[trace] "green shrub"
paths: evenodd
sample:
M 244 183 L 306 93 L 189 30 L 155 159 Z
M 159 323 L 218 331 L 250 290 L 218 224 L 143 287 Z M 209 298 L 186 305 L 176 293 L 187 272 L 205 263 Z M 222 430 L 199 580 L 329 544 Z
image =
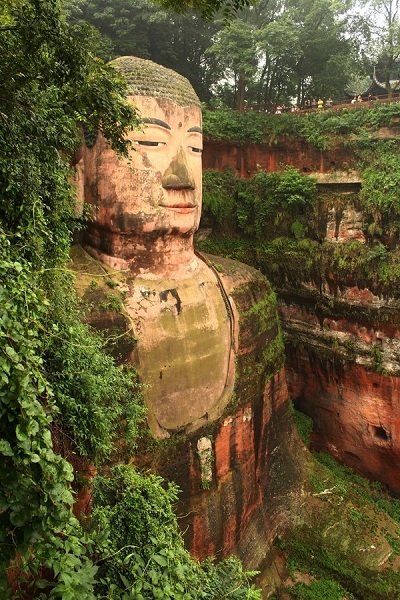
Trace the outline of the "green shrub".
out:
M 297 410 L 293 410 L 293 415 L 295 424 L 297 428 L 299 434 L 304 444 L 308 447 L 310 443 L 310 438 L 313 427 L 313 423 L 312 419 L 305 414 Z
M 191 600 L 203 599 L 208 600 L 257 600 L 261 595 L 248 580 L 254 573 L 244 573 L 240 562 L 234 558 L 227 559 L 216 565 L 210 560 L 200 563 L 191 558 L 180 535 L 173 507 L 178 495 L 178 488 L 172 483 L 165 484 L 160 477 L 153 475 L 145 477 L 137 472 L 132 466 L 120 465 L 111 469 L 110 478 L 98 477 L 95 482 L 94 507 L 92 522 L 96 535 L 100 565 L 98 592 L 101 598 L 117 599 L 148 600 L 160 599 Z
M 354 596 L 345 590 L 340 584 L 333 580 L 324 578 L 314 581 L 309 585 L 302 583 L 298 583 L 294 586 L 289 588 L 288 590 L 293 597 L 302 600 L 341 600 L 345 597 L 349 600 L 354 599 Z

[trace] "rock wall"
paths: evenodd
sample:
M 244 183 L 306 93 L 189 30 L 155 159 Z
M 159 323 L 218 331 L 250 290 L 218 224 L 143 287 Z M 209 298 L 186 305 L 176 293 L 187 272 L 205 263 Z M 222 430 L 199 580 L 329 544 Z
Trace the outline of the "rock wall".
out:
M 324 175 L 328 175 L 332 182 L 340 180 L 345 181 L 360 181 L 355 172 L 357 163 L 355 154 L 350 145 L 344 145 L 342 140 L 332 137 L 329 151 L 321 151 L 301 139 L 287 136 L 281 139 L 273 139 L 270 143 L 260 144 L 241 144 L 229 141 L 213 140 L 208 138 L 204 139 L 203 169 L 214 169 L 223 170 L 228 167 L 232 169 L 241 177 L 248 177 L 260 170 L 270 172 L 277 171 L 285 165 L 290 165 L 305 173 L 318 173 Z M 376 132 L 371 130 L 370 134 L 374 139 L 389 140 L 400 137 L 400 125 L 398 119 L 393 118 L 390 126 L 381 127 Z
M 398 417 L 400 406 L 400 377 L 392 373 L 400 373 L 400 308 L 383 306 L 372 308 L 362 304 L 353 304 L 346 319 L 340 314 L 344 308 L 349 309 L 351 300 L 335 301 L 330 311 L 333 316 L 321 316 L 315 308 L 306 308 L 301 299 L 294 293 L 281 303 L 281 312 L 285 327 L 288 345 L 286 368 L 288 387 L 297 407 L 313 419 L 312 448 L 333 454 L 340 461 L 350 466 L 363 475 L 382 482 L 395 494 L 400 493 L 399 473 L 400 465 L 400 422 Z M 395 317 L 390 322 L 382 320 L 391 316 Z M 367 296 L 366 289 L 358 297 Z
M 368 235 L 362 205 L 359 201 L 361 178 L 354 169 L 355 157 L 348 147 L 334 145 L 332 151 L 323 153 L 310 149 L 300 141 L 283 141 L 275 147 L 259 146 L 252 148 L 206 141 L 204 154 L 206 167 L 223 169 L 228 165 L 244 178 L 261 168 L 272 172 L 288 163 L 303 172 L 317 174 L 319 183 L 318 199 L 309 216 L 308 233 L 321 255 L 310 268 L 302 262 L 302 256 L 289 258 L 286 264 L 272 265 L 261 260 L 258 265 L 274 285 L 278 295 L 287 351 L 286 373 L 289 392 L 296 406 L 313 418 L 312 446 L 316 449 L 329 452 L 361 474 L 381 482 L 396 494 L 400 494 L 400 420 L 400 287 L 396 278 L 374 285 L 361 268 L 364 256 L 380 245 Z M 382 230 L 379 240 L 391 254 L 391 265 L 400 264 L 398 237 L 393 237 L 388 226 L 388 231 Z M 346 246 L 357 256 L 357 270 L 341 269 L 340 250 Z M 392 139 L 399 134 L 398 130 L 383 127 L 376 137 Z M 327 259 L 329 253 L 339 255 L 336 263 Z M 359 244 L 351 250 L 350 243 Z
M 330 173 L 336 170 L 349 177 L 355 169 L 355 156 L 349 149 L 337 144 L 329 153 L 324 153 L 299 139 L 294 138 L 272 144 L 259 144 L 255 145 L 216 141 L 206 139 L 204 143 L 203 162 L 203 169 L 214 169 L 223 170 L 228 167 L 232 169 L 241 177 L 248 177 L 260 170 L 271 172 L 278 170 L 283 165 L 291 165 L 306 173 Z
M 400 412 L 400 300 L 398 293 L 385 294 L 385 289 L 371 289 L 361 282 L 357 284 L 357 273 L 353 274 L 352 280 L 343 280 L 337 272 L 321 272 L 318 285 L 311 281 L 298 281 L 295 289 L 290 283 L 281 292 L 280 312 L 284 326 L 287 344 L 287 357 L 286 370 L 290 394 L 298 408 L 310 416 L 314 422 L 312 445 L 315 449 L 328 452 L 366 477 L 380 481 L 395 494 L 400 494 L 400 436 L 398 416 Z M 329 211 L 325 237 L 337 244 L 353 239 L 366 243 L 362 228 L 362 215 L 351 203 L 345 211 L 337 211 L 333 206 Z M 333 225 L 337 231 L 332 237 Z M 336 211 L 336 219 L 330 218 Z
M 366 370 L 363 366 L 349 362 L 342 365 L 320 359 L 317 354 L 310 349 L 289 350 L 287 371 L 289 388 L 300 410 L 306 412 L 314 421 L 314 428 L 311 442 L 314 449 L 328 452 L 363 475 L 371 479 L 382 482 L 395 494 L 400 495 L 400 449 L 399 445 L 400 429 L 399 411 L 400 407 L 400 378 Z

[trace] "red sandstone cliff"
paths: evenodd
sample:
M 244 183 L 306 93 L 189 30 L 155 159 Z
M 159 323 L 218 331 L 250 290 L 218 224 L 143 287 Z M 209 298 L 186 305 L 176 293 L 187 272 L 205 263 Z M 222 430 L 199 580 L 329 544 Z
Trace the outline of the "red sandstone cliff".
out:
M 287 352 L 286 373 L 290 395 L 298 407 L 314 419 L 312 443 L 314 448 L 329 452 L 364 475 L 380 481 L 396 494 L 400 494 L 400 286 L 395 280 L 385 286 L 372 284 L 359 272 L 343 274 L 339 269 L 327 269 L 323 260 L 309 271 L 300 262 L 283 264 L 273 270 L 267 261 L 258 265 L 275 285 L 280 301 L 280 312 L 285 333 Z M 292 140 L 273 146 L 261 145 L 253 148 L 210 141 L 205 143 L 205 167 L 222 169 L 229 165 L 243 178 L 253 174 L 259 169 L 274 171 L 288 163 L 303 172 L 318 175 L 320 205 L 315 209 L 314 236 L 332 252 L 340 249 L 338 245 L 351 241 L 368 245 L 364 224 L 364 216 L 357 198 L 361 183 L 360 178 L 354 170 L 355 161 L 353 152 L 343 146 L 335 146 L 332 151 L 324 153 L 314 150 L 300 141 Z M 391 250 L 393 264 L 398 264 L 398 240 L 383 230 L 382 240 Z M 394 137 L 399 133 L 386 127 L 379 132 L 379 137 Z

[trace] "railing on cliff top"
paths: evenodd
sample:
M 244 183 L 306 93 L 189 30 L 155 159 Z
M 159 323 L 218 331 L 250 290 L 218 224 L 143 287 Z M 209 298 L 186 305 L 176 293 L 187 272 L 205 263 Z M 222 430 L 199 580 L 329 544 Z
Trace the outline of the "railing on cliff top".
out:
M 354 109 L 361 106 L 369 107 L 370 108 L 377 104 L 386 104 L 394 102 L 400 102 L 400 91 L 390 95 L 381 95 L 373 96 L 373 99 L 363 98 L 360 102 L 350 98 L 337 101 L 332 101 L 332 104 L 326 106 L 326 98 L 321 109 L 317 105 L 309 106 L 304 106 L 297 108 L 293 106 L 284 107 L 280 108 L 282 113 L 289 112 L 293 114 L 305 114 L 315 112 L 322 110 L 331 110 L 347 108 Z M 272 114 L 276 114 L 277 105 L 265 104 L 252 104 L 250 105 L 246 105 L 244 109 L 245 111 L 268 112 Z M 209 110 L 217 110 L 214 108 L 209 106 Z

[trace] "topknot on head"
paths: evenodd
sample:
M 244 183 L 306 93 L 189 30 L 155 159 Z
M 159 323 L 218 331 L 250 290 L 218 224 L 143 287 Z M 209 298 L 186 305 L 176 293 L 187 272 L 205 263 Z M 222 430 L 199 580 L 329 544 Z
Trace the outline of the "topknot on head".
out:
M 172 70 L 157 64 L 149 60 L 131 56 L 124 56 L 113 60 L 110 64 L 123 74 L 128 84 L 128 92 L 130 95 L 145 96 L 151 96 L 157 98 L 166 98 L 181 106 L 186 106 L 193 105 L 200 106 L 200 101 L 189 81 L 184 77 Z

